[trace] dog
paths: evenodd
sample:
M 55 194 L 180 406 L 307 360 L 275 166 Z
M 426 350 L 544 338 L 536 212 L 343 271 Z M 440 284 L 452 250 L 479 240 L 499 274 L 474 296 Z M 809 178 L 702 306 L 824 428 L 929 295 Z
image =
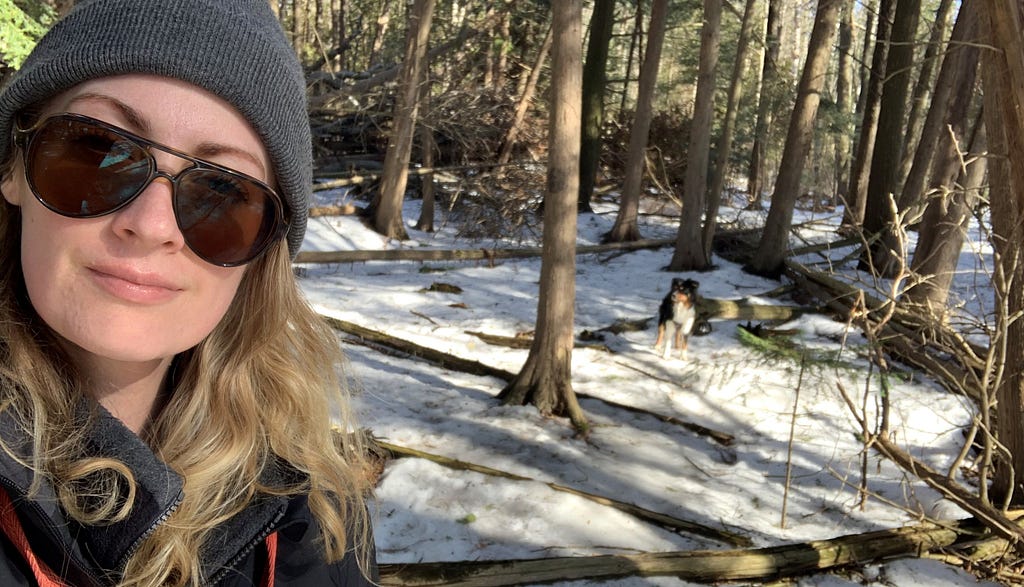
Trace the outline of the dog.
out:
M 679 350 L 680 358 L 685 358 L 687 352 L 689 336 L 694 332 L 694 327 L 698 320 L 696 308 L 698 293 L 699 283 L 692 279 L 672 278 L 670 291 L 665 297 L 661 303 L 658 314 L 658 332 L 654 350 L 662 350 L 662 357 L 668 359 L 671 347 Z M 671 330 L 672 343 L 670 345 L 667 334 Z

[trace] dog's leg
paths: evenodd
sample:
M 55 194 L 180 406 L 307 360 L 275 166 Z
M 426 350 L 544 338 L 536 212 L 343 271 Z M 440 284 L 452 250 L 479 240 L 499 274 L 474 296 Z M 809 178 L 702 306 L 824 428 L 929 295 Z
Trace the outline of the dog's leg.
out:
M 665 337 L 664 346 L 662 356 L 663 359 L 668 359 L 672 345 L 669 337 Z M 675 323 L 669 322 L 666 327 L 669 328 L 676 328 Z M 674 340 L 674 332 L 672 337 Z M 674 331 L 678 333 L 678 330 Z
M 682 325 L 677 323 L 674 335 L 674 347 L 678 350 L 680 359 L 686 358 L 686 341 Z
M 657 338 L 654 347 L 656 351 L 661 348 L 664 342 L 665 328 L 665 324 L 659 324 L 658 329 Z

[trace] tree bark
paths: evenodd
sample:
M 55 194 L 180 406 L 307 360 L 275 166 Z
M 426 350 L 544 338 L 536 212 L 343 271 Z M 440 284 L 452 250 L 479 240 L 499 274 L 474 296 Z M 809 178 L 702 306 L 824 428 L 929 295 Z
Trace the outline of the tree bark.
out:
M 961 83 L 964 72 L 977 68 L 980 57 L 980 49 L 977 45 L 979 20 L 979 0 L 964 0 L 953 29 L 936 81 L 929 109 L 921 130 L 921 134 L 911 167 L 903 186 L 899 202 L 900 209 L 909 210 L 916 205 L 922 205 L 924 197 L 924 188 L 930 174 L 936 147 L 947 133 L 945 124 L 950 101 L 954 91 Z M 911 211 L 909 221 L 916 222 L 918 214 Z
M 578 210 L 583 213 L 592 211 L 590 204 L 600 160 L 604 122 L 604 110 L 605 90 L 607 82 L 607 64 L 614 21 L 615 0 L 596 0 L 590 23 L 590 34 L 583 74 L 583 98 L 580 176 L 580 188 L 578 200 Z
M 836 32 L 841 0 L 819 0 L 808 48 L 808 53 L 801 77 L 796 103 L 791 117 L 778 177 L 776 181 L 770 209 L 760 244 L 746 270 L 760 275 L 777 276 L 781 274 L 788 242 L 795 202 L 799 192 L 801 176 L 809 149 L 834 37 Z
M 704 0 L 704 16 L 701 37 L 698 80 L 688 147 L 681 218 L 675 250 L 669 266 L 669 271 L 703 270 L 710 267 L 710 251 L 705 249 L 701 232 L 701 220 L 706 208 L 706 196 L 711 127 L 714 111 L 715 80 L 720 46 L 720 33 L 722 0 Z M 714 223 L 714 218 L 708 218 L 707 222 Z
M 401 87 L 396 105 L 392 131 L 386 152 L 381 187 L 370 206 L 373 228 L 384 236 L 401 240 L 408 239 L 402 216 L 402 208 L 408 175 L 408 170 L 418 110 L 419 86 L 423 78 L 426 50 L 436 0 L 415 0 L 412 17 L 409 24 Z
M 415 226 L 417 230 L 428 232 L 434 232 L 435 197 L 434 180 L 434 172 L 427 172 L 421 178 L 421 208 L 419 217 Z M 427 125 L 419 125 L 421 160 L 423 169 L 432 169 L 435 164 L 435 151 L 437 147 L 434 137 L 434 129 Z M 429 107 L 431 95 L 431 85 L 428 71 L 421 85 L 419 98 L 421 106 L 425 109 Z
M 623 242 L 641 239 L 638 222 L 640 194 L 646 167 L 646 154 L 653 111 L 653 103 L 666 25 L 668 0 L 654 0 L 652 4 L 647 47 L 641 68 L 635 117 L 631 128 L 625 173 L 620 199 L 620 206 L 615 222 L 610 230 L 604 237 L 604 242 Z
M 873 243 L 865 252 L 859 267 L 887 277 L 894 277 L 897 270 L 904 265 L 906 251 L 902 250 L 900 233 L 903 229 L 900 219 L 894 216 L 893 208 L 898 197 L 897 181 L 905 134 L 904 118 L 907 108 L 914 54 L 914 43 L 920 12 L 920 0 L 898 0 L 886 68 L 886 80 L 883 85 L 882 100 L 869 180 L 863 227 L 866 239 Z M 872 240 L 877 235 L 882 238 Z
M 765 46 L 762 57 L 762 69 L 757 114 L 748 174 L 749 209 L 761 209 L 764 174 L 765 145 L 771 132 L 778 74 L 778 63 L 780 47 L 781 25 L 778 13 L 780 0 L 768 0 L 765 34 Z
M 906 304 L 920 306 L 929 315 L 945 319 L 949 312 L 947 301 L 951 284 L 958 265 L 972 211 L 977 202 L 987 166 L 984 152 L 987 146 L 984 126 L 980 120 L 974 121 L 973 127 L 968 129 L 967 112 L 959 112 L 972 102 L 975 86 L 977 66 L 965 72 L 963 86 L 958 90 L 956 102 L 967 102 L 964 106 L 956 104 L 951 109 L 950 131 L 946 136 L 941 147 L 942 156 L 936 161 L 935 190 L 939 193 L 930 197 L 922 219 L 918 241 L 911 264 L 913 279 L 904 295 Z M 961 157 L 960 146 L 955 139 L 968 130 L 973 131 L 966 157 Z M 962 168 L 961 161 L 967 161 L 966 168 Z
M 1022 502 L 1024 486 L 1024 321 L 1018 318 L 1024 311 L 1024 259 L 1021 254 L 1024 237 L 1024 166 L 1010 163 L 1024 150 L 1024 28 L 1019 0 L 984 0 L 982 18 L 988 44 L 994 49 L 983 52 L 983 71 L 985 94 L 985 118 L 990 150 L 994 156 L 991 160 L 991 201 L 995 248 L 997 253 L 995 290 L 996 307 L 1005 309 L 997 314 L 996 332 L 1005 333 L 1003 370 L 997 384 L 997 438 L 1009 453 L 1008 461 L 999 466 L 993 479 L 992 495 L 997 501 L 1009 496 L 1016 503 Z
M 907 131 L 896 183 L 900 193 L 908 175 L 918 147 L 935 79 L 935 72 L 940 61 L 940 52 L 944 46 L 945 37 L 953 4 L 952 0 L 941 0 L 935 12 L 935 18 L 930 35 L 929 41 L 922 59 L 919 74 L 911 98 L 911 109 L 907 119 Z
M 549 137 L 550 149 L 544 211 L 543 250 L 535 339 L 522 370 L 498 395 L 505 403 L 524 405 L 531 402 L 541 413 L 568 417 L 578 433 L 587 434 L 588 423 L 572 388 L 571 375 L 575 294 L 575 253 L 577 221 L 576 204 L 579 186 L 579 174 L 582 68 L 581 42 L 582 0 L 561 0 L 552 4 L 552 27 L 560 32 L 552 50 L 552 70 Z
M 847 201 L 847 189 L 849 185 L 853 126 L 850 122 L 854 114 L 852 108 L 853 67 L 854 59 L 852 54 L 853 46 L 853 14 L 855 3 L 851 0 L 844 0 L 839 28 L 838 61 L 835 104 L 838 115 L 839 127 L 836 136 L 836 163 L 833 192 L 835 204 Z
M 717 223 L 717 217 L 730 161 L 736 119 L 743 88 L 742 82 L 753 21 L 752 15 L 756 0 L 747 0 L 741 21 L 741 27 L 737 43 L 735 60 L 727 98 L 726 112 L 717 149 L 716 160 L 708 195 L 703 233 L 704 257 L 710 261 L 712 252 L 712 245 Z
M 871 66 L 867 73 L 866 86 L 862 86 L 862 119 L 850 177 L 850 184 L 844 213 L 843 224 L 852 227 L 859 227 L 863 224 L 867 199 L 868 185 L 878 127 L 882 95 L 882 88 L 886 74 L 886 67 L 893 15 L 896 7 L 896 0 L 879 0 L 878 20 Z

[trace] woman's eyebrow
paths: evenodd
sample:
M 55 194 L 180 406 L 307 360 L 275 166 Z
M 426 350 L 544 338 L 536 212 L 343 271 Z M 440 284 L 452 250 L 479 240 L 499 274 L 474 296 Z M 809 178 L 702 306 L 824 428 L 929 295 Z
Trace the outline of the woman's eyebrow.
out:
M 129 105 L 109 95 L 92 92 L 88 92 L 76 96 L 68 102 L 68 107 L 79 102 L 98 101 L 106 104 L 114 108 L 122 115 L 132 131 L 143 136 L 151 136 L 151 126 L 145 117 Z M 196 147 L 195 151 L 190 154 L 198 158 L 209 158 L 219 155 L 227 154 L 241 157 L 254 163 L 263 174 L 264 178 L 269 179 L 269 173 L 264 163 L 254 154 L 244 149 L 220 143 L 210 142 L 203 142 Z

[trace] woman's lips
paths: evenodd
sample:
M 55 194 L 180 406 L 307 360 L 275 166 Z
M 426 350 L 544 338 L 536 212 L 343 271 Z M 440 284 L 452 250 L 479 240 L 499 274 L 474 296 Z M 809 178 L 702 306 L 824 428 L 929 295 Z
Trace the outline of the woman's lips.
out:
M 156 304 L 168 301 L 180 293 L 184 289 L 172 281 L 154 273 L 138 271 L 130 267 L 92 266 L 89 270 L 90 278 L 103 290 L 114 297 L 127 302 L 142 304 Z

